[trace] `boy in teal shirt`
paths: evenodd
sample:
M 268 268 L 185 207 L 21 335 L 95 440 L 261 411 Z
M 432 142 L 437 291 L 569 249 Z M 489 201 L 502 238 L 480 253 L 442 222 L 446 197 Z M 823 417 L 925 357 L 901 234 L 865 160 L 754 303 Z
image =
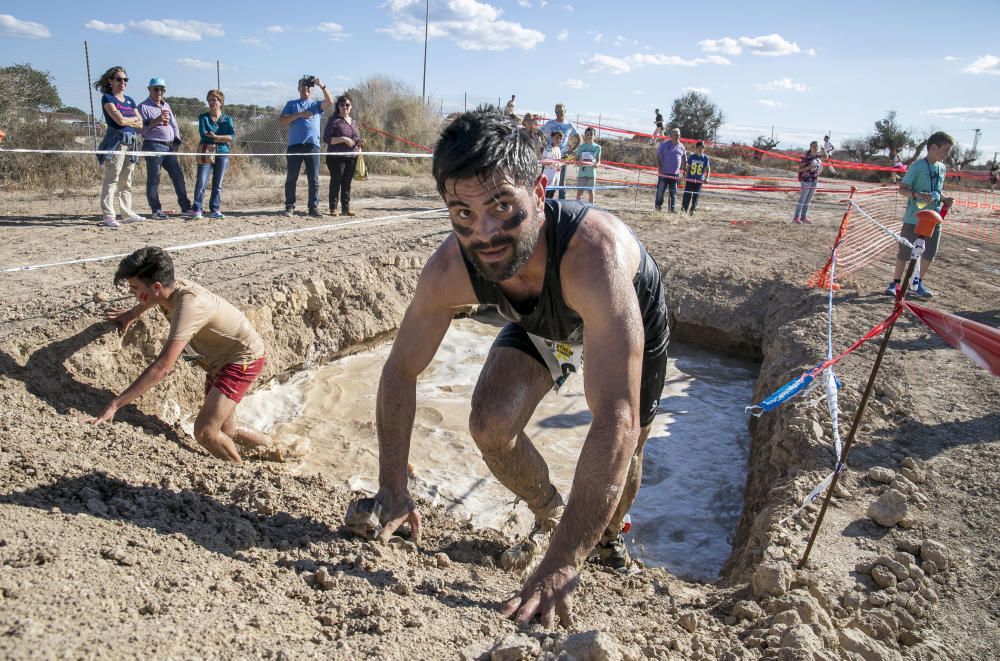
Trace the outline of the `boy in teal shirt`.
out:
M 587 128 L 584 133 L 584 141 L 577 148 L 575 154 L 576 160 L 581 163 L 578 168 L 576 183 L 578 187 L 576 200 L 581 201 L 585 187 L 588 198 L 588 202 L 593 204 L 595 200 L 595 192 L 593 188 L 596 180 L 596 166 L 600 165 L 601 153 L 601 146 L 594 142 L 594 128 Z
M 941 130 L 929 136 L 927 143 L 927 156 L 910 165 L 899 187 L 899 193 L 908 198 L 900 235 L 911 242 L 916 241 L 916 213 L 924 208 L 939 211 L 942 203 L 951 201 L 941 195 L 947 168 L 943 162 L 955 144 L 954 138 Z M 940 223 L 930 238 L 925 240 L 925 249 L 920 261 L 920 273 L 912 278 L 911 291 L 917 296 L 929 298 L 935 294 L 922 283 L 936 254 L 939 244 L 941 229 Z M 895 296 L 912 250 L 901 243 L 898 250 L 893 282 L 886 288 L 886 294 Z

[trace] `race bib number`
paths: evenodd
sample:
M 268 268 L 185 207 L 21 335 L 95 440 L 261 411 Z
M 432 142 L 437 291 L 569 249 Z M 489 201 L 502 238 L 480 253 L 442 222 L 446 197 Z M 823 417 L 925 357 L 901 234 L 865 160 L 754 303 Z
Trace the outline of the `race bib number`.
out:
M 558 390 L 572 374 L 582 371 L 583 355 L 583 345 L 566 342 L 556 342 L 528 333 L 529 337 L 548 367 L 554 383 L 554 389 Z

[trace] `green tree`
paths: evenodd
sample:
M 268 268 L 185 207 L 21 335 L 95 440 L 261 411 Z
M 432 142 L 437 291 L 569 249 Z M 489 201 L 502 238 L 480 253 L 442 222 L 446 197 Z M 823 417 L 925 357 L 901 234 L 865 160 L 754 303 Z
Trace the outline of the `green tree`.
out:
M 49 72 L 38 70 L 27 64 L 14 64 L 15 65 L 0 68 L 0 121 L 7 125 L 16 117 L 24 117 L 26 113 L 50 111 L 63 105 Z
M 842 147 L 856 160 L 863 163 L 868 161 L 881 147 L 876 146 L 877 144 L 876 138 L 873 134 L 872 136 L 852 138 L 846 139 L 842 141 Z
M 170 106 L 176 116 L 188 119 L 195 119 L 202 113 L 207 111 L 208 107 L 205 101 L 201 99 L 192 97 L 170 97 L 165 99 Z
M 670 128 L 680 128 L 683 137 L 704 140 L 715 140 L 719 128 L 725 119 L 721 110 L 702 93 L 692 91 L 673 101 L 669 123 Z
M 758 150 L 769 151 L 776 147 L 781 142 L 780 139 L 764 135 L 760 135 L 755 138 L 752 146 Z M 758 161 L 762 160 L 763 155 L 761 151 L 754 151 L 753 158 Z
M 900 126 L 897 120 L 897 112 L 890 109 L 882 120 L 876 120 L 874 132 L 868 139 L 870 148 L 875 152 L 885 150 L 890 154 L 894 152 L 898 153 L 906 148 L 914 146 L 914 140 L 911 132 Z

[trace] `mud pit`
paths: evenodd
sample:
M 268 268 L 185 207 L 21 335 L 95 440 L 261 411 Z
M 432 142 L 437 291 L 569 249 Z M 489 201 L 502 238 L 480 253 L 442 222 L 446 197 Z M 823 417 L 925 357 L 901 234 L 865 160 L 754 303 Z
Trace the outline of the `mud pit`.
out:
M 200 375 L 183 368 L 107 426 L 91 429 L 76 422 L 123 388 L 158 351 L 166 326 L 151 317 L 121 339 L 99 319 L 99 308 L 123 298 L 110 284 L 113 262 L 14 274 L 0 278 L 0 460 L 0 654 L 6 657 L 129 656 L 461 658 L 520 647 L 531 657 L 587 644 L 572 633 L 599 630 L 609 635 L 589 643 L 624 658 L 987 658 L 999 655 L 1000 568 L 994 543 L 1000 458 L 1000 385 L 910 319 L 898 325 L 850 465 L 807 570 L 795 570 L 814 512 L 788 527 L 776 524 L 833 465 L 824 410 L 800 399 L 750 424 L 751 446 L 745 506 L 722 579 L 713 584 L 686 583 L 656 568 L 626 579 L 591 567 L 583 570 L 572 632 L 519 631 L 497 615 L 497 607 L 520 583 L 495 565 L 506 540 L 497 532 L 471 529 L 444 511 L 424 503 L 425 539 L 420 549 L 375 546 L 345 537 L 337 528 L 351 494 L 322 475 L 298 476 L 287 466 L 257 462 L 238 468 L 218 464 L 187 439 L 160 402 L 171 398 L 187 413 L 200 399 Z M 625 195 L 601 200 L 633 226 L 663 268 L 676 337 L 762 360 L 754 398 L 764 396 L 825 354 L 824 297 L 800 284 L 826 255 L 840 213 L 818 214 L 813 226 L 787 226 L 791 203 L 706 201 L 696 220 L 633 210 L 633 198 Z M 178 269 L 244 308 L 270 345 L 270 378 L 322 363 L 392 334 L 401 316 L 421 265 L 448 229 L 444 219 L 433 217 L 177 253 Z M 43 201 L 4 193 L 0 264 L 11 265 L 129 251 L 147 243 L 166 245 L 309 224 L 276 216 L 276 192 L 228 192 L 225 221 L 150 223 L 108 233 L 73 212 L 96 207 L 96 193 L 49 195 Z M 931 278 L 939 296 L 931 305 L 997 326 L 997 254 L 991 246 L 948 236 Z M 885 267 L 872 267 L 847 282 L 838 299 L 834 346 L 846 346 L 888 313 Z M 437 207 L 430 184 L 387 179 L 359 191 L 362 214 L 379 216 Z M 864 513 L 892 479 L 880 466 L 902 474 L 914 524 L 908 529 L 878 527 Z M 844 423 L 852 420 L 875 349 L 869 346 L 842 365 Z
M 674 342 L 659 413 L 647 443 L 642 491 L 630 511 L 634 528 L 628 539 L 631 552 L 649 567 L 661 567 L 686 578 L 714 580 L 731 551 L 729 540 L 741 511 L 749 438 L 743 408 L 750 399 L 756 364 Z M 490 528 L 509 535 L 526 536 L 533 522 L 530 510 L 492 477 L 468 432 L 471 394 L 493 341 L 503 322 L 499 315 L 487 313 L 454 321 L 435 357 L 418 382 L 416 419 L 410 449 L 411 491 L 480 528 Z M 378 375 L 392 345 L 388 343 L 297 375 L 287 382 L 252 393 L 238 409 L 242 419 L 271 434 L 277 443 L 294 449 L 309 448 L 293 468 L 297 474 L 321 474 L 348 487 L 373 493 L 377 490 L 378 440 L 370 421 L 375 407 Z M 576 464 L 590 419 L 581 378 L 575 377 L 544 397 L 525 431 L 548 462 L 551 478 L 561 493 L 568 497 Z

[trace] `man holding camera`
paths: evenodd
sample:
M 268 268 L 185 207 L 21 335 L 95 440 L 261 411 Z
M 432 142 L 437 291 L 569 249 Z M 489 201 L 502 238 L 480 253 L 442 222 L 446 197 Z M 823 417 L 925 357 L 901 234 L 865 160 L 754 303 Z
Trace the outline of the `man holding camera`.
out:
M 147 170 L 146 195 L 152 214 L 150 218 L 160 220 L 166 219 L 170 216 L 162 209 L 158 193 L 161 166 L 167 171 L 175 190 L 182 214 L 190 214 L 192 205 L 187 193 L 183 175 L 178 159 L 173 153 L 182 143 L 178 125 L 170 106 L 165 99 L 165 82 L 163 78 L 155 77 L 148 82 L 149 97 L 139 105 L 138 111 L 143 123 L 141 134 L 143 140 L 142 151 L 164 153 L 164 156 L 145 156 Z
M 285 215 L 294 216 L 297 179 L 304 162 L 308 181 L 308 204 L 310 216 L 322 217 L 319 207 L 319 187 L 320 153 L 321 145 L 320 134 L 321 114 L 333 105 L 333 98 L 325 85 L 315 76 L 305 75 L 298 82 L 299 98 L 286 103 L 279 118 L 279 124 L 288 127 L 287 169 L 285 187 Z M 324 101 L 317 101 L 310 98 L 314 86 L 319 86 L 324 96 Z

